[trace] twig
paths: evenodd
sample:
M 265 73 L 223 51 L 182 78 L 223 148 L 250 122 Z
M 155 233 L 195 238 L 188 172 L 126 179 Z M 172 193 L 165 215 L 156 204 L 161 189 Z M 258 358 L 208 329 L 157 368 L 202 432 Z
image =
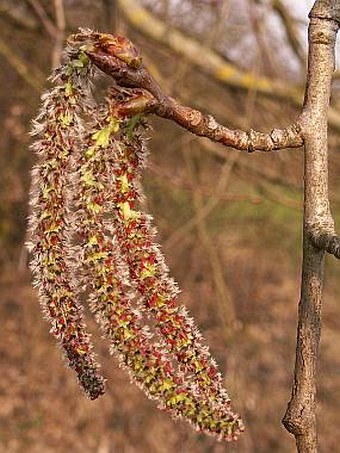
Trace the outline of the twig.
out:
M 54 39 L 55 35 L 57 32 L 57 30 L 51 19 L 50 19 L 45 10 L 39 1 L 40 0 L 26 0 L 26 1 L 32 8 L 37 16 L 40 20 L 47 33 Z
M 301 66 L 305 66 L 306 56 L 297 33 L 296 22 L 290 13 L 288 9 L 281 0 L 272 0 L 272 7 L 275 12 L 279 15 L 285 28 L 286 34 L 291 47 L 300 62 Z
M 127 21 L 137 30 L 146 36 L 166 46 L 178 54 L 183 55 L 194 65 L 214 79 L 227 85 L 245 90 L 255 87 L 259 94 L 266 95 L 278 99 L 283 99 L 288 101 L 300 108 L 303 94 L 301 87 L 290 83 L 280 82 L 264 77 L 256 77 L 250 72 L 241 70 L 234 65 L 229 63 L 225 58 L 200 43 L 163 23 L 143 8 L 138 0 L 117 0 L 117 5 Z M 328 113 L 329 124 L 336 129 L 340 129 L 340 112 L 331 107 Z
M 250 152 L 255 151 L 271 151 L 289 147 L 301 147 L 303 142 L 299 120 L 283 129 L 275 129 L 269 133 L 264 133 L 251 130 L 247 132 L 239 130 L 233 130 L 221 125 L 211 116 L 186 106 L 181 105 L 177 100 L 165 94 L 144 66 L 133 67 L 115 56 L 101 51 L 97 49 L 96 52 L 88 51 L 88 55 L 97 66 L 107 74 L 113 77 L 118 85 L 130 88 L 144 89 L 153 96 L 143 110 L 152 112 L 161 117 L 174 121 L 181 126 L 196 135 L 206 137 L 211 140 L 236 149 Z
M 32 72 L 32 64 L 29 68 L 26 64 L 18 55 L 14 53 L 12 49 L 0 38 L 0 53 L 7 61 L 14 70 L 32 87 L 35 91 L 40 92 L 44 84 L 44 78 L 42 74 L 35 68 L 35 76 Z
M 282 99 L 286 99 L 296 105 L 301 106 L 302 92 L 301 88 L 287 83 L 275 81 L 265 77 L 255 76 L 250 72 L 241 70 L 204 44 L 189 38 L 179 31 L 165 24 L 150 13 L 137 0 L 116 0 L 120 10 L 128 22 L 132 24 L 137 30 L 160 43 L 165 45 L 184 57 L 193 64 L 217 80 L 230 86 L 248 90 L 254 87 L 260 93 Z
M 298 121 L 283 130 L 275 130 L 270 134 L 255 132 L 234 131 L 220 125 L 210 116 L 182 105 L 174 99 L 164 94 L 159 86 L 143 66 L 138 52 L 127 39 L 105 36 L 88 54 L 97 66 L 115 79 L 116 84 L 139 92 L 140 103 L 121 104 L 117 109 L 132 113 L 152 112 L 162 117 L 172 120 L 193 133 L 241 150 L 253 151 L 258 150 L 270 151 L 287 147 L 298 147 L 303 143 L 305 148 L 304 181 L 304 212 L 303 257 L 301 295 L 299 306 L 295 371 L 292 395 L 283 422 L 288 431 L 295 435 L 298 453 L 313 453 L 317 451 L 316 408 L 316 368 L 321 328 L 321 311 L 323 288 L 325 250 L 338 257 L 339 249 L 339 238 L 334 232 L 334 223 L 330 210 L 328 195 L 328 156 L 327 115 L 329 108 L 332 75 L 335 63 L 334 55 L 335 39 L 340 25 L 340 2 L 336 0 L 317 0 L 310 14 L 308 70 L 304 107 Z
M 336 258 L 340 259 L 340 236 L 333 231 L 328 231 L 324 228 L 319 226 L 312 226 L 310 234 L 310 239 L 314 244 L 317 247 L 322 250 L 326 251 L 330 254 L 334 255 Z
M 66 22 L 64 6 L 63 0 L 54 0 L 54 5 L 56 21 L 56 32 L 54 38 L 55 43 L 52 55 L 52 67 L 58 66 L 60 62 L 61 54 L 63 47 L 63 43 L 65 35 Z

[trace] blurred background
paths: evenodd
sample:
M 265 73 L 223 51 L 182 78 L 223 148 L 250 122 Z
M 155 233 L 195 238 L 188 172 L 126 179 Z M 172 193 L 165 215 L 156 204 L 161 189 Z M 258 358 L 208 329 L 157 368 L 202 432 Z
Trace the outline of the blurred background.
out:
M 96 347 L 107 381 L 107 394 L 96 402 L 86 400 L 77 385 L 74 373 L 67 369 L 44 320 L 34 291 L 31 287 L 24 244 L 31 168 L 35 158 L 29 148 L 30 121 L 37 113 L 41 91 L 49 87 L 46 79 L 59 60 L 64 39 L 80 26 L 127 35 L 142 52 L 144 61 L 164 90 L 184 103 L 210 113 L 231 128 L 270 130 L 288 124 L 296 118 L 302 103 L 306 63 L 308 12 L 312 1 L 270 0 L 0 0 L 0 115 L 1 121 L 0 146 L 0 452 L 93 452 L 104 453 L 241 452 L 295 452 L 294 439 L 282 427 L 281 420 L 290 396 L 295 347 L 296 314 L 299 295 L 301 254 L 302 186 L 302 149 L 286 150 L 269 154 L 237 152 L 195 137 L 168 121 L 152 118 L 150 168 L 145 172 L 144 186 L 167 261 L 182 290 L 181 299 L 199 324 L 225 377 L 234 408 L 245 418 L 246 432 L 236 445 L 224 445 L 196 433 L 184 423 L 176 423 L 159 410 L 133 385 L 108 352 L 108 346 L 89 317 Z M 325 295 L 318 381 L 318 410 L 321 452 L 336 452 L 340 441 L 340 354 L 339 262 L 327 256 Z M 330 130 L 330 181 L 332 209 L 339 231 L 340 219 L 340 142 L 340 72 L 335 72 Z

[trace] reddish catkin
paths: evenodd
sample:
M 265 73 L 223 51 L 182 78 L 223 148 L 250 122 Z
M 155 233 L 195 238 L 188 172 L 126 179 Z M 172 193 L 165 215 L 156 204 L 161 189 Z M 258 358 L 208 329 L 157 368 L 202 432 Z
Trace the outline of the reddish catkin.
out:
M 83 30 L 70 41 L 65 62 L 54 79 L 59 85 L 47 95 L 36 128 L 38 139 L 34 146 L 40 158 L 34 172 L 34 190 L 32 194 L 32 216 L 30 224 L 31 247 L 34 257 L 32 266 L 44 309 L 52 324 L 54 333 L 60 342 L 87 393 L 93 398 L 103 393 L 103 379 L 98 375 L 77 296 L 77 288 L 83 288 L 89 296 L 89 307 L 111 344 L 111 351 L 116 354 L 121 365 L 128 370 L 133 381 L 162 409 L 167 411 L 175 418 L 185 419 L 198 430 L 226 441 L 235 440 L 243 430 L 242 420 L 232 410 L 222 378 L 203 338 L 184 307 L 177 303 L 179 290 L 169 273 L 159 246 L 155 241 L 155 230 L 152 224 L 152 217 L 141 210 L 143 194 L 140 181 L 142 172 L 147 163 L 146 140 L 142 137 L 146 121 L 142 111 L 150 101 L 150 95 L 138 89 L 111 89 L 107 102 L 96 106 L 88 84 L 94 69 L 85 52 L 106 51 L 129 67 L 138 68 L 141 63 L 140 56 L 129 40 Z M 86 131 L 83 124 L 87 120 Z
M 99 373 L 99 366 L 95 360 L 90 339 L 83 319 L 82 308 L 77 296 L 78 284 L 72 276 L 72 258 L 68 252 L 70 248 L 69 239 L 71 233 L 72 221 L 70 209 L 69 174 L 73 150 L 76 145 L 77 135 L 81 129 L 79 114 L 80 107 L 85 96 L 86 84 L 88 77 L 88 69 L 81 67 L 82 61 L 77 52 L 74 58 L 65 55 L 66 61 L 51 81 L 58 85 L 43 95 L 40 113 L 34 122 L 34 128 L 32 134 L 37 138 L 32 148 L 37 153 L 38 161 L 32 172 L 31 213 L 29 224 L 29 241 L 28 245 L 33 257 L 31 264 L 35 284 L 38 290 L 43 310 L 52 327 L 51 332 L 57 339 L 68 360 L 69 366 L 76 371 L 80 383 L 89 397 L 93 399 L 104 393 L 104 380 Z M 84 74 L 79 73 L 83 70 Z
M 138 281 L 129 271 L 129 263 L 122 249 L 127 243 L 121 239 L 122 226 L 115 221 L 121 214 L 121 203 L 125 203 L 126 197 L 131 198 L 126 186 L 117 188 L 116 184 L 121 180 L 122 174 L 120 170 L 125 161 L 124 157 L 127 147 L 125 142 L 124 123 L 104 112 L 102 121 L 98 120 L 85 141 L 83 151 L 79 153 L 77 160 L 78 165 L 75 175 L 75 186 L 78 190 L 76 206 L 77 217 L 76 222 L 79 235 L 82 239 L 79 261 L 86 263 L 84 282 L 91 295 L 91 308 L 107 337 L 111 340 L 112 348 L 135 382 L 152 399 L 156 400 L 159 407 L 170 412 L 173 417 L 186 419 L 197 429 L 210 434 L 214 434 L 226 440 L 232 440 L 240 428 L 239 419 L 231 413 L 229 401 L 226 397 L 222 405 L 212 404 L 213 399 L 205 398 L 198 383 L 199 377 L 189 378 L 174 361 L 175 356 L 172 350 L 167 352 L 164 344 L 147 326 L 143 326 L 142 304 L 137 298 Z M 114 216 L 112 220 L 106 221 L 109 215 Z M 179 319 L 178 329 L 184 323 Z M 211 378 L 204 386 L 210 386 Z M 142 140 L 138 140 L 139 145 L 142 146 Z

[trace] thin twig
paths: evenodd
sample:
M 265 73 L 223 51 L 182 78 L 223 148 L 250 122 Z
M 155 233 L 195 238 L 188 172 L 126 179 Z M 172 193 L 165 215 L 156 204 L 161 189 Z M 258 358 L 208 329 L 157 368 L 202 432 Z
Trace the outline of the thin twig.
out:
M 264 77 L 255 77 L 252 73 L 242 70 L 234 65 L 229 63 L 226 59 L 201 43 L 168 26 L 154 16 L 145 8 L 141 4 L 138 0 L 116 0 L 120 10 L 129 24 L 144 35 L 169 48 L 178 54 L 183 55 L 194 65 L 214 79 L 229 86 L 247 90 L 252 87 L 256 87 L 259 94 L 266 95 L 278 99 L 288 100 L 294 105 L 300 108 L 303 94 L 301 86 L 274 80 Z M 330 125 L 336 129 L 340 129 L 340 114 L 335 108 L 330 108 L 328 114 L 329 121 Z
M 340 236 L 333 231 L 328 231 L 322 227 L 314 226 L 311 230 L 310 238 L 316 247 L 327 252 L 340 260 Z
M 55 43 L 52 55 L 52 67 L 56 67 L 59 65 L 65 36 L 66 22 L 64 5 L 63 0 L 54 0 L 54 5 L 56 21 L 56 32 L 54 38 Z
M 95 52 L 88 52 L 89 57 L 102 71 L 114 78 L 117 84 L 129 88 L 136 88 L 145 90 L 155 98 L 149 101 L 144 111 L 152 112 L 161 117 L 174 121 L 181 126 L 196 135 L 206 137 L 211 140 L 236 149 L 250 152 L 257 151 L 271 151 L 289 147 L 293 148 L 302 146 L 303 142 L 299 120 L 283 129 L 275 129 L 269 133 L 264 133 L 252 130 L 246 132 L 239 130 L 232 130 L 219 124 L 212 115 L 207 115 L 199 111 L 183 105 L 173 98 L 165 94 L 144 66 L 134 67 L 130 66 L 121 59 L 97 49 Z
M 294 104 L 300 106 L 301 104 L 302 92 L 301 88 L 288 83 L 275 81 L 268 78 L 259 76 L 255 77 L 252 73 L 243 70 L 228 61 L 218 53 L 214 51 L 208 46 L 184 35 L 184 34 L 164 23 L 152 14 L 136 0 L 117 0 L 117 5 L 127 21 L 136 29 L 150 38 L 170 48 L 184 57 L 193 64 L 217 80 L 230 86 L 248 90 L 255 86 L 259 93 L 290 101 Z
M 41 22 L 46 31 L 50 36 L 53 40 L 57 32 L 57 30 L 53 22 L 49 17 L 44 8 L 39 1 L 40 0 L 26 0 L 26 2 L 30 5 Z
M 36 67 L 33 74 L 32 65 L 28 66 L 24 60 L 18 55 L 0 38 L 0 54 L 6 59 L 9 64 L 35 91 L 40 92 L 44 84 L 44 78 L 42 74 Z
M 153 113 L 176 122 L 186 129 L 196 134 L 235 148 L 248 151 L 259 150 L 270 151 L 287 147 L 298 147 L 303 143 L 305 148 L 304 181 L 304 229 L 301 297 L 299 306 L 295 372 L 291 398 L 283 422 L 288 431 L 295 435 L 298 453 L 313 453 L 317 451 L 316 409 L 316 368 L 321 328 L 321 312 L 323 289 L 323 269 L 325 250 L 338 257 L 339 251 L 339 238 L 334 232 L 334 223 L 330 210 L 328 195 L 328 143 L 327 128 L 332 75 L 334 68 L 334 54 L 335 40 L 340 22 L 340 2 L 336 0 L 317 0 L 310 14 L 308 70 L 304 107 L 298 121 L 284 129 L 267 134 L 252 131 L 247 132 L 231 130 L 218 124 L 211 116 L 182 105 L 174 99 L 166 95 L 143 66 L 138 52 L 128 40 L 111 38 L 106 35 L 102 41 L 87 53 L 98 67 L 115 79 L 116 84 L 138 93 L 140 103 L 122 104 L 118 106 L 118 112 Z M 202 223 L 202 211 L 205 217 L 206 213 L 201 208 L 195 222 Z M 316 229 L 314 225 L 321 225 L 322 229 Z
M 196 227 L 199 240 L 205 249 L 216 289 L 218 310 L 220 314 L 222 323 L 225 340 L 230 339 L 233 335 L 237 319 L 234 303 L 230 292 L 225 281 L 222 265 L 216 249 L 216 243 L 214 244 L 211 238 L 207 224 L 207 217 L 199 215 L 205 206 L 200 193 L 198 192 L 193 192 L 193 203 L 198 221 L 196 223 Z M 195 170 L 194 159 L 189 149 L 189 152 L 183 150 L 183 155 L 189 174 L 191 180 L 195 179 Z M 227 177 L 225 183 L 228 184 L 231 176 L 231 171 L 229 171 L 229 177 Z

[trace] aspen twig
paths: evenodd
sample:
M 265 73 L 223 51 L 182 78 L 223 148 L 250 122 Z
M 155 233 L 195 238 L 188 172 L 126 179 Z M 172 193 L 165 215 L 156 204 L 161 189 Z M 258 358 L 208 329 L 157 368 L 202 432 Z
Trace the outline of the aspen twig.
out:
M 257 151 L 271 151 L 291 147 L 301 147 L 303 142 L 299 120 L 283 129 L 275 129 L 268 133 L 264 133 L 252 130 L 246 132 L 239 130 L 232 130 L 218 123 L 213 116 L 206 114 L 182 104 L 173 98 L 163 93 L 160 87 L 151 75 L 143 65 L 136 68 L 130 66 L 119 58 L 96 49 L 95 53 L 89 50 L 87 53 L 94 63 L 104 72 L 114 78 L 118 85 L 128 88 L 136 88 L 144 90 L 146 94 L 145 106 L 143 111 L 153 113 L 161 117 L 174 121 L 181 126 L 196 135 L 205 137 L 211 140 L 236 149 L 250 152 Z

